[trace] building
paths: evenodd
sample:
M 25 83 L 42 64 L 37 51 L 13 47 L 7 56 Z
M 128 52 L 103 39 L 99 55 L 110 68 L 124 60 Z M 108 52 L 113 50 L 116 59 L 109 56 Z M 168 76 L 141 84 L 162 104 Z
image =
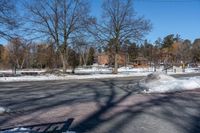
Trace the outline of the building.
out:
M 148 65 L 148 59 L 145 58 L 141 56 L 137 57 L 134 61 L 134 67 L 147 67 Z

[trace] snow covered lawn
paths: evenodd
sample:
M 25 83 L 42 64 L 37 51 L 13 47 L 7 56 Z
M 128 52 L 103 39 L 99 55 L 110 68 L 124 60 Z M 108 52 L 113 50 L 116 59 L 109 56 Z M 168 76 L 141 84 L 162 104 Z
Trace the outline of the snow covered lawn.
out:
M 28 76 L 24 75 L 20 76 L 15 76 L 3 77 L 5 76 L 0 77 L 0 82 L 7 82 L 26 81 L 36 81 L 55 80 L 61 80 L 80 79 L 92 79 L 111 78 L 125 77 L 138 76 L 146 76 L 151 73 L 153 72 L 153 68 L 136 68 L 122 67 L 118 69 L 119 73 L 117 74 L 112 74 L 112 68 L 94 67 L 90 68 L 77 68 L 75 71 L 76 74 L 74 75 L 64 74 L 66 75 L 47 74 L 49 73 L 43 74 L 41 74 L 45 72 L 45 70 L 21 70 L 17 71 L 17 74 L 28 72 L 36 72 L 39 74 L 36 76 Z M 179 72 L 178 74 L 194 73 L 197 72 L 196 69 L 186 69 L 186 71 L 184 72 Z M 12 71 L 10 70 L 0 70 L 0 74 L 5 73 L 12 73 Z M 178 73 L 174 73 L 171 69 L 170 71 L 169 69 L 168 74 L 176 74 Z M 161 69 L 157 69 L 157 71 L 161 71 Z M 71 70 L 66 71 L 69 72 L 71 72 Z
M 145 76 L 149 74 L 150 72 L 146 73 L 133 73 L 127 74 L 129 73 L 125 74 L 99 74 L 83 75 L 63 75 L 59 76 L 51 74 L 42 75 L 34 76 L 26 76 L 10 77 L 0 77 L 0 82 L 8 82 L 25 81 L 38 81 L 55 80 L 63 80 L 80 79 L 95 79 L 112 78 L 123 77 L 140 76 Z

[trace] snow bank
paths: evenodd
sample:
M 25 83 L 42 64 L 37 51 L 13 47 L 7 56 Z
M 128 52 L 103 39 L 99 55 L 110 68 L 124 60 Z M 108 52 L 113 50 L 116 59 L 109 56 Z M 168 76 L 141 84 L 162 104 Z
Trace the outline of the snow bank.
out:
M 117 74 L 112 74 L 112 68 L 100 67 L 94 67 L 90 68 L 76 68 L 75 72 L 77 74 L 75 75 L 71 75 L 63 74 L 59 75 L 47 73 L 41 73 L 45 71 L 44 69 L 42 70 L 27 70 L 28 73 L 28 71 L 31 72 L 40 72 L 40 74 L 35 76 L 34 75 L 30 76 L 26 75 L 18 76 L 8 76 L 3 77 L 0 76 L 0 82 L 8 82 L 27 81 L 35 81 L 54 80 L 60 80 L 79 79 L 92 79 L 111 78 L 127 77 L 136 76 L 146 76 L 151 73 L 152 73 L 154 69 L 150 67 L 148 68 L 138 68 L 126 67 L 122 67 L 118 69 L 119 73 Z M 186 69 L 186 72 L 183 72 L 177 74 L 195 73 L 197 72 L 196 69 Z M 169 71 L 168 69 L 168 74 L 176 74 L 171 70 Z M 67 72 L 71 72 L 70 68 L 69 70 L 68 68 Z M 157 69 L 157 71 L 162 71 L 162 69 Z M 26 72 L 25 70 L 21 71 L 18 72 Z M 0 70 L 0 75 L 3 71 Z M 6 72 L 5 70 L 4 72 Z M 7 72 L 9 72 L 8 70 Z
M 200 88 L 200 79 L 199 75 L 198 77 L 187 78 L 181 79 L 177 79 L 163 73 L 154 73 L 147 75 L 144 79 L 139 82 L 137 86 L 141 89 L 144 90 L 145 93 L 158 93 L 173 92 L 177 91 L 190 90 Z
M 2 107 L 0 107 L 0 115 L 5 113 L 6 111 L 6 109 Z
M 59 80 L 72 80 L 77 79 L 75 80 L 84 79 L 96 79 L 113 78 L 120 78 L 124 77 L 139 76 L 145 76 L 149 74 L 149 72 L 145 72 L 147 73 L 131 73 L 115 74 L 97 74 L 81 75 L 66 75 L 68 74 L 64 75 L 64 74 L 59 76 L 59 75 L 48 74 L 44 75 L 32 76 L 26 76 L 10 77 L 0 77 L 0 82 L 10 82 L 27 81 L 42 81 Z
M 11 110 L 0 106 L 0 115 L 4 114 L 5 113 L 9 113 L 10 111 Z

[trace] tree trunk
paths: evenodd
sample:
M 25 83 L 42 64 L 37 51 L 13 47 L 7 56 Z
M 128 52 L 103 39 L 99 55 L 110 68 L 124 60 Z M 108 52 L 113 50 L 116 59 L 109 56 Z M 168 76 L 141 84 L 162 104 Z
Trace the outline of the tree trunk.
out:
M 61 59 L 63 67 L 63 73 L 66 73 L 66 59 L 65 55 L 61 54 Z
M 24 69 L 23 68 L 25 62 L 25 59 L 24 58 L 20 67 L 20 69 Z
M 118 72 L 118 53 L 115 53 L 115 60 L 114 65 L 113 74 L 117 74 Z
M 19 62 L 17 58 L 17 62 L 16 60 L 17 64 L 17 68 L 20 68 Z
M 72 74 L 75 74 L 75 67 L 72 67 Z

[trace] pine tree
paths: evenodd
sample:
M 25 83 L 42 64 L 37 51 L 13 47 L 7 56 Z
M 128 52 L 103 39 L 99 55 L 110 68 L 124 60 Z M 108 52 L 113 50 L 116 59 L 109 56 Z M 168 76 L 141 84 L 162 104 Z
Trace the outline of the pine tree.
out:
M 87 65 L 92 65 L 94 62 L 94 57 L 95 51 L 93 47 L 90 47 L 89 52 L 88 58 Z

